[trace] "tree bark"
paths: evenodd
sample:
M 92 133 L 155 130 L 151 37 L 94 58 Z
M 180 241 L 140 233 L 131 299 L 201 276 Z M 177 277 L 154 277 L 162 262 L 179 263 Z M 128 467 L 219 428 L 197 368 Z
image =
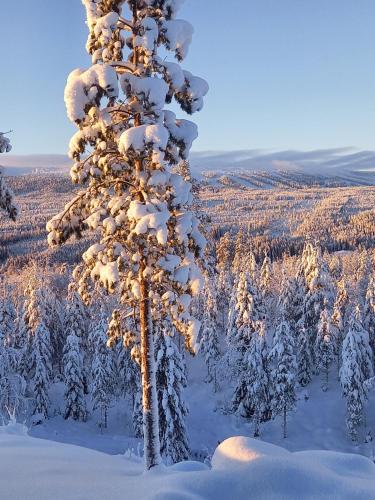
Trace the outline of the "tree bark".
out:
M 140 265 L 139 277 L 141 294 L 140 311 L 141 351 L 141 356 L 143 419 L 144 447 L 145 466 L 148 471 L 153 467 L 161 464 L 159 429 L 158 402 L 157 398 L 155 368 L 154 349 L 154 343 L 149 292 L 149 285 L 148 280 L 144 278 L 143 274 L 146 264 L 146 260 L 143 256 Z
M 159 424 L 158 403 L 157 398 L 155 368 L 154 347 L 154 341 L 152 323 L 151 307 L 149 295 L 149 280 L 143 276 L 147 263 L 147 259 L 144 254 L 140 261 L 139 276 L 139 282 L 141 295 L 140 304 L 140 323 L 141 345 L 141 368 L 142 390 L 143 423 L 145 468 L 148 470 L 162 463 L 160 451 Z M 133 30 L 133 64 L 137 67 L 139 60 L 138 53 L 138 49 L 135 43 L 135 34 Z M 132 22 L 134 28 L 138 20 L 138 9 L 137 0 L 134 0 L 132 11 L 133 18 Z M 143 171 L 143 161 L 138 159 L 135 163 L 136 170 L 138 175 Z M 134 127 L 142 125 L 141 115 L 137 112 L 134 118 Z M 142 195 L 139 196 L 140 201 L 144 201 Z M 144 253 L 146 249 L 142 249 Z

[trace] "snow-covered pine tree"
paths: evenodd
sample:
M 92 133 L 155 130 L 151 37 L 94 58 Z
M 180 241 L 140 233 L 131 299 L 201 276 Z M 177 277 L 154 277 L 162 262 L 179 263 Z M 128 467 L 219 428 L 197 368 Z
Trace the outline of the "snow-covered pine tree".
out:
M 74 284 L 70 284 L 68 293 L 65 320 L 66 337 L 72 334 L 78 337 L 79 344 L 79 348 L 82 358 L 82 367 L 81 376 L 83 381 L 85 394 L 89 394 L 89 377 L 88 370 L 90 366 L 90 362 L 88 358 L 89 346 L 91 349 L 91 354 L 94 354 L 95 346 L 90 346 L 89 329 L 89 313 L 88 309 L 83 302 L 81 297 L 78 293 Z M 91 332 L 95 329 L 92 327 Z M 96 325 L 96 318 L 94 322 Z
M 314 256 L 315 250 L 313 245 L 311 241 L 307 241 L 304 246 L 302 254 L 300 263 L 299 274 L 303 275 L 306 287 L 309 287 L 311 281 L 313 276 L 314 270 Z
M 315 346 L 315 353 L 318 371 L 319 370 L 323 371 L 324 375 L 324 385 L 322 386 L 323 390 L 328 390 L 329 370 L 334 357 L 335 348 L 330 315 L 328 311 L 328 304 L 325 304 L 324 308 L 321 314 L 319 322 Z
M 231 271 L 231 237 L 229 232 L 226 232 L 220 239 L 216 249 L 218 276 L 218 286 L 217 297 L 218 307 L 222 314 L 222 326 L 224 329 L 227 325 L 227 321 L 231 308 L 230 299 L 233 286 L 233 277 Z
M 6 212 L 10 219 L 15 220 L 18 214 L 18 210 L 13 201 L 13 194 L 11 190 L 7 185 L 3 177 L 1 169 L 0 170 L 0 209 Z M 4 133 L 0 132 L 0 153 L 5 153 L 10 152 L 12 148 L 9 140 Z
M 48 393 L 51 381 L 52 371 L 52 363 L 50 339 L 50 334 L 43 321 L 39 321 L 33 332 L 33 339 L 32 348 L 34 371 L 32 382 L 34 400 L 33 415 L 37 418 L 42 420 L 48 417 L 50 401 Z
M 245 270 L 244 267 L 244 257 L 247 252 L 244 228 L 241 226 L 237 233 L 234 246 L 234 255 L 232 265 L 232 274 L 234 277 L 238 276 L 240 272 Z M 225 233 L 228 234 L 230 233 Z
M 361 310 L 359 305 L 357 305 L 351 315 L 349 321 L 349 329 L 355 332 L 355 334 L 358 340 L 358 344 L 361 351 L 361 369 L 363 374 L 364 380 L 368 380 L 374 376 L 373 361 L 373 354 L 369 342 L 369 336 L 368 332 L 364 329 L 362 321 L 362 315 Z
M 254 287 L 251 282 L 247 272 L 241 272 L 238 281 L 235 293 L 235 302 L 233 302 L 228 323 L 229 329 L 227 333 L 229 346 L 228 356 L 230 365 L 233 370 L 234 374 L 238 374 L 242 368 L 243 357 L 249 346 L 252 332 L 254 331 L 254 325 L 256 321 L 261 319 L 255 309 L 255 303 L 254 296 L 256 292 Z
M 360 336 L 357 335 L 356 326 L 352 327 L 355 319 L 351 319 L 351 325 L 347 334 L 343 342 L 342 355 L 342 363 L 340 371 L 340 379 L 344 397 L 346 398 L 346 421 L 348 432 L 354 442 L 358 437 L 358 427 L 363 420 L 364 405 L 366 398 L 366 392 L 365 379 L 362 368 L 363 366 L 363 353 L 360 344 Z
M 218 332 L 219 328 L 218 323 L 218 313 L 215 292 L 210 279 L 206 277 L 205 297 L 204 304 L 205 304 L 201 332 L 201 336 L 199 352 L 203 357 L 206 363 L 207 369 L 207 381 L 212 382 L 216 393 L 217 388 L 217 384 L 216 367 L 217 363 L 220 358 L 219 337 Z
M 87 47 L 94 64 L 86 71 L 74 70 L 69 77 L 65 91 L 65 100 L 69 117 L 80 128 L 70 142 L 70 156 L 75 162 L 71 172 L 73 181 L 85 186 L 62 211 L 47 224 L 50 245 L 64 243 L 70 236 L 80 234 L 86 229 L 100 229 L 102 238 L 85 252 L 82 265 L 75 270 L 80 292 L 88 303 L 94 277 L 110 292 L 120 289 L 124 315 L 128 314 L 128 307 L 135 308 L 140 324 L 145 450 L 145 462 L 147 470 L 161 462 L 160 454 L 154 360 L 153 319 L 154 304 L 162 303 L 169 312 L 177 328 L 185 335 L 190 349 L 195 347 L 199 324 L 189 313 L 190 297 L 199 291 L 203 281 L 195 260 L 203 254 L 205 242 L 199 230 L 199 223 L 190 210 L 191 200 L 190 185 L 179 175 L 171 172 L 171 167 L 187 157 L 197 131 L 195 124 L 186 120 L 177 120 L 173 112 L 164 110 L 164 105 L 174 98 L 184 111 L 191 113 L 201 110 L 208 87 L 205 81 L 158 55 L 160 45 L 174 53 L 179 62 L 185 58 L 192 36 L 191 24 L 175 18 L 180 0 L 84 0 L 90 32 Z M 133 18 L 125 19 L 122 11 L 125 5 Z
M 263 261 L 260 272 L 260 280 L 259 285 L 260 291 L 265 299 L 266 298 L 267 298 L 270 293 L 271 270 L 271 261 L 268 255 L 269 254 L 266 254 Z
M 131 350 L 126 346 L 122 340 L 119 340 L 117 344 L 117 363 L 118 389 L 118 394 L 124 397 L 128 396 L 130 397 L 133 410 L 134 408 L 136 395 L 140 388 L 141 383 L 140 380 L 140 368 L 131 355 Z
M 48 283 L 44 283 L 38 290 L 38 300 L 42 308 L 43 321 L 45 325 L 50 333 L 51 345 L 53 356 L 53 364 L 57 367 L 59 374 L 62 374 L 62 369 L 61 365 L 63 353 L 63 349 L 66 337 L 67 328 L 66 327 L 66 310 L 65 305 L 59 299 L 52 288 Z
M 367 249 L 363 248 L 359 254 L 359 265 L 356 274 L 356 281 L 358 284 L 358 294 L 360 298 L 360 303 L 362 307 L 363 304 L 363 299 L 365 298 L 368 287 L 371 274 L 371 259 L 369 253 Z
M 183 398 L 183 393 L 187 383 L 185 373 L 184 360 L 171 336 L 175 333 L 173 326 L 169 319 L 166 317 L 161 319 L 156 326 L 155 350 L 156 354 L 156 377 L 158 392 L 160 432 L 160 438 L 161 452 L 168 464 L 179 462 L 188 459 L 190 454 L 188 437 L 185 423 L 185 419 L 188 413 L 188 409 Z
M 15 364 L 13 359 L 15 355 L 14 348 L 9 344 L 9 339 L 4 333 L 0 332 L 0 421 L 7 421 L 11 415 L 18 416 L 20 411 L 23 407 L 25 400 L 25 396 L 26 384 L 23 378 L 14 371 Z
M 63 360 L 64 372 L 65 390 L 64 395 L 65 405 L 64 418 L 66 419 L 70 418 L 81 421 L 85 421 L 87 417 L 87 413 L 84 390 L 83 369 L 83 358 L 80 346 L 80 339 L 72 330 L 67 337 L 65 346 L 64 347 L 64 355 Z
M 375 280 L 374 276 L 370 276 L 369 282 L 366 294 L 363 316 L 363 325 L 365 329 L 369 335 L 369 340 L 370 346 L 372 350 L 373 355 L 373 359 L 375 359 Z
M 143 427 L 143 419 L 142 396 L 142 392 L 139 387 L 135 396 L 135 401 L 134 403 L 132 417 L 134 433 L 135 437 L 140 438 L 144 438 Z
M 14 336 L 15 328 L 16 312 L 11 298 L 9 293 L 0 299 L 0 338 L 4 340 L 7 344 L 13 346 L 14 344 Z
M 290 327 L 292 334 L 296 339 L 297 331 L 297 326 L 301 318 L 298 316 L 298 312 L 296 309 L 297 300 L 297 296 L 299 292 L 297 285 L 297 279 L 289 278 L 283 268 L 282 274 L 281 289 L 279 298 L 277 308 L 279 312 L 283 312 L 285 319 L 288 323 Z
M 297 379 L 299 384 L 303 387 L 307 386 L 311 382 L 313 370 L 313 361 L 311 351 L 311 346 L 309 336 L 307 331 L 304 326 L 300 326 L 297 330 Z
M 294 350 L 294 339 L 292 335 L 288 324 L 282 316 L 276 328 L 272 347 L 269 354 L 269 359 L 273 366 L 272 374 L 273 388 L 272 401 L 274 414 L 281 414 L 283 417 L 283 437 L 287 438 L 287 413 L 291 411 L 295 408 L 297 399 L 296 392 L 296 387 L 295 380 L 297 368 Z
M 335 353 L 337 360 L 337 365 L 338 373 L 340 368 L 341 362 L 341 355 L 342 345 L 345 334 L 345 328 L 347 316 L 347 308 L 349 300 L 348 294 L 346 289 L 345 282 L 342 280 L 338 282 L 336 297 L 333 308 L 332 318 L 331 319 L 332 333 L 334 341 L 334 345 Z
M 248 418 L 252 416 L 254 409 L 249 398 L 248 390 L 247 373 L 248 368 L 246 356 L 250 346 L 252 336 L 259 321 L 264 322 L 265 319 L 262 311 L 257 310 L 257 305 L 259 304 L 257 291 L 256 287 L 251 284 L 248 273 L 241 272 L 238 282 L 237 289 L 235 311 L 235 320 L 233 323 L 233 328 L 228 339 L 229 343 L 228 353 L 227 354 L 229 367 L 232 373 L 232 377 L 236 379 L 237 382 L 232 399 L 232 411 L 238 412 L 241 407 L 241 415 Z
M 155 348 L 156 354 L 156 372 L 159 416 L 161 452 L 168 464 L 179 462 L 188 459 L 190 452 L 187 432 L 185 424 L 185 420 L 188 410 L 183 398 L 183 391 L 187 384 L 185 373 L 184 361 L 176 345 L 170 335 L 173 335 L 174 329 L 170 321 L 166 317 L 158 323 L 156 330 Z
M 320 247 L 316 247 L 309 253 L 308 260 L 308 264 L 306 274 L 306 281 L 308 286 L 304 300 L 304 325 L 308 332 L 314 360 L 316 363 L 314 346 L 316 341 L 317 330 L 321 314 L 324 308 L 326 302 L 330 315 L 333 302 L 332 280 L 329 274 L 328 267 L 322 257 Z
M 91 389 L 93 405 L 93 409 L 99 411 L 100 417 L 98 424 L 101 429 L 107 428 L 108 416 L 108 411 L 113 393 L 115 389 L 115 383 L 114 379 L 115 371 L 113 352 L 107 348 L 107 337 L 108 321 L 104 312 L 101 312 L 95 326 L 92 335 L 92 339 L 94 346 L 94 352 L 91 369 L 92 377 L 92 385 Z
M 237 412 L 243 416 L 248 416 L 250 407 L 252 412 L 252 419 L 254 427 L 254 437 L 259 437 L 260 433 L 260 424 L 269 409 L 269 394 L 270 384 L 267 359 L 268 355 L 265 334 L 264 324 L 258 321 L 255 326 L 255 330 L 251 338 L 249 349 L 245 356 L 245 361 L 246 367 L 243 373 L 242 398 L 237 408 Z

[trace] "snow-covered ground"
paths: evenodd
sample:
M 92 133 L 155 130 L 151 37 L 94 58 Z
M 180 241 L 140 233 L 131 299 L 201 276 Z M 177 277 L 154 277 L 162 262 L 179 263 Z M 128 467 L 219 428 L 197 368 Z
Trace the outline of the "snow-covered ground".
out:
M 282 423 L 279 417 L 262 425 L 260 439 L 286 448 L 291 451 L 314 450 L 318 449 L 360 454 L 372 458 L 374 457 L 375 442 L 365 443 L 365 438 L 369 429 L 375 437 L 375 414 L 372 410 L 375 406 L 375 395 L 370 393 L 370 397 L 367 407 L 366 424 L 360 430 L 358 443 L 353 443 L 348 436 L 345 423 L 345 402 L 337 378 L 337 369 L 333 365 L 330 377 L 329 389 L 324 393 L 321 388 L 321 379 L 318 375 L 307 388 L 299 391 L 296 411 L 288 416 L 288 437 L 284 439 L 282 433 Z M 219 443 L 234 435 L 253 436 L 253 428 L 252 423 L 225 411 L 226 402 L 230 400 L 231 384 L 226 380 L 221 381 L 219 392 L 214 393 L 212 385 L 204 383 L 205 369 L 202 359 L 198 357 L 188 359 L 189 371 L 189 383 L 185 394 L 189 409 L 187 422 L 193 458 L 202 461 L 211 456 Z M 130 450 L 136 455 L 142 454 L 142 442 L 133 436 L 132 421 L 129 404 L 124 401 L 114 404 L 110 410 L 108 428 L 101 433 L 94 417 L 85 423 L 65 420 L 59 415 L 63 407 L 63 383 L 54 386 L 51 396 L 56 416 L 39 425 L 30 428 L 30 435 L 36 437 L 90 448 L 110 454 L 122 454 Z
M 358 455 L 321 451 L 291 453 L 283 448 L 246 437 L 233 437 L 220 444 L 212 458 L 212 468 L 199 462 L 184 462 L 167 468 L 162 467 L 147 473 L 143 472 L 142 462 L 138 459 L 122 455 L 113 456 L 81 447 L 33 438 L 27 435 L 21 425 L 0 428 L 0 498 L 10 500 L 100 500 L 106 499 L 151 500 L 206 500 L 286 499 L 290 500 L 313 499 L 362 500 L 375 498 L 375 466 L 373 462 Z

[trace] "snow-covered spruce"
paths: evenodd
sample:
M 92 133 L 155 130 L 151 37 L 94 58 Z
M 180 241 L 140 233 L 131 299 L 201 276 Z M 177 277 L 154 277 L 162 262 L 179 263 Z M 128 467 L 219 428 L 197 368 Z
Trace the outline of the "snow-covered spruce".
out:
M 308 332 L 314 361 L 316 363 L 314 346 L 316 341 L 318 326 L 321 314 L 325 306 L 323 305 L 326 303 L 330 313 L 332 308 L 334 297 L 333 297 L 332 284 L 327 265 L 322 256 L 320 247 L 314 247 L 310 244 L 306 245 L 305 265 L 306 293 L 304 298 L 303 315 L 305 328 Z
M 26 400 L 25 397 L 26 384 L 23 378 L 15 371 L 16 361 L 16 353 L 14 349 L 10 344 L 9 337 L 0 331 L 0 422 L 6 422 L 13 416 L 18 417 L 22 409 L 24 409 Z
M 92 382 L 91 393 L 93 405 L 93 409 L 99 411 L 99 417 L 98 424 L 101 429 L 107 428 L 108 415 L 108 411 L 113 393 L 115 389 L 115 367 L 114 363 L 113 352 L 107 348 L 107 333 L 108 321 L 104 312 L 101 313 L 93 330 L 92 339 L 94 346 L 94 352 L 91 371 L 92 377 Z
M 36 327 L 33 333 L 33 344 L 32 349 L 34 360 L 34 375 L 32 379 L 32 386 L 34 399 L 33 414 L 35 423 L 48 417 L 50 401 L 48 392 L 50 387 L 52 370 L 50 344 L 50 333 L 42 321 Z
M 323 372 L 324 377 L 323 390 L 328 390 L 329 372 L 334 356 L 335 349 L 334 344 L 334 336 L 333 338 L 331 319 L 328 310 L 328 306 L 326 303 L 321 314 L 319 322 L 315 346 L 315 355 L 317 362 L 317 366 L 318 370 Z
M 260 271 L 260 281 L 259 285 L 260 291 L 265 299 L 266 298 L 267 298 L 270 293 L 271 270 L 271 261 L 268 255 L 269 254 L 266 254 L 263 261 Z
M 233 292 L 234 300 L 231 301 L 231 307 L 229 312 L 228 325 L 228 340 L 230 347 L 242 356 L 249 346 L 251 333 L 254 329 L 254 325 L 256 321 L 261 321 L 265 319 L 262 307 L 262 301 L 257 287 L 255 282 L 254 275 L 247 272 L 241 272 L 236 286 Z
M 231 252 L 230 254 L 231 239 L 230 235 L 227 231 L 220 239 L 217 246 L 216 251 L 217 268 L 219 274 L 218 278 L 217 297 L 218 307 L 222 314 L 221 319 L 222 326 L 224 329 L 227 325 L 228 313 L 228 309 L 230 309 L 230 299 L 233 295 L 231 295 L 233 282 L 233 278 L 230 266 Z
M 189 315 L 190 298 L 201 289 L 202 279 L 195 259 L 203 254 L 205 240 L 200 233 L 198 221 L 189 209 L 192 199 L 189 184 L 179 175 L 171 171 L 172 166 L 187 158 L 193 141 L 197 136 L 197 127 L 192 122 L 177 118 L 173 112 L 163 109 L 174 98 L 184 111 L 191 113 L 201 110 L 208 87 L 205 81 L 182 69 L 179 65 L 158 56 L 158 48 L 164 46 L 180 61 L 186 56 L 193 29 L 188 23 L 175 18 L 180 0 L 84 0 L 90 33 L 87 45 L 93 64 L 88 70 L 75 70 L 69 76 L 65 91 L 68 117 L 79 126 L 70 143 L 70 157 L 75 161 L 71 173 L 73 181 L 84 186 L 60 214 L 54 217 L 47 225 L 50 245 L 63 243 L 73 234 L 79 235 L 86 229 L 101 231 L 100 241 L 89 248 L 83 256 L 83 264 L 74 271 L 80 292 L 87 303 L 90 299 L 93 282 L 97 281 L 110 292 L 119 290 L 123 307 L 120 312 L 126 316 L 131 308 L 135 309 L 140 322 L 140 332 L 146 468 L 150 468 L 160 463 L 153 337 L 153 305 L 162 303 L 178 330 L 185 335 L 190 349 L 194 349 L 200 324 Z M 121 15 L 124 5 L 130 9 L 133 19 L 126 19 Z
M 9 217 L 13 220 L 15 220 L 18 213 L 18 209 L 13 201 L 13 193 L 6 183 L 3 177 L 2 173 L 0 168 L 0 209 L 6 212 Z M 9 140 L 4 133 L 0 132 L 0 153 L 5 153 L 10 152 L 12 148 Z
M 89 334 L 89 313 L 88 309 L 84 304 L 80 296 L 77 292 L 74 285 L 72 283 L 69 287 L 66 306 L 65 325 L 65 334 L 67 338 L 71 334 L 77 336 L 79 344 L 79 348 L 82 358 L 82 370 L 80 375 L 82 379 L 85 394 L 89 394 L 89 378 L 88 371 L 90 367 L 90 364 L 88 360 L 88 350 L 91 349 L 91 354 L 93 354 L 95 350 L 95 346 L 91 344 L 91 337 Z M 90 333 L 94 332 L 95 329 L 91 329 Z
M 337 291 L 332 314 L 331 323 L 334 345 L 335 352 L 337 360 L 337 367 L 339 371 L 341 363 L 341 354 L 343 341 L 345 334 L 345 326 L 347 322 L 347 308 L 349 300 L 348 294 L 346 288 L 345 283 L 341 280 L 338 284 Z
M 70 332 L 66 340 L 64 351 L 63 363 L 64 367 L 64 374 L 65 390 L 64 395 L 65 405 L 64 418 L 66 419 L 71 418 L 75 420 L 86 421 L 87 414 L 84 391 L 83 368 L 83 357 L 80 348 L 80 339 L 74 332 Z
M 248 351 L 245 356 L 244 370 L 241 374 L 241 382 L 237 387 L 236 399 L 237 405 L 237 413 L 243 416 L 248 416 L 251 412 L 254 429 L 254 437 L 260 436 L 260 424 L 268 415 L 270 404 L 270 399 L 269 395 L 270 389 L 270 383 L 267 358 L 268 358 L 267 344 L 266 344 L 264 323 L 257 321 L 250 343 Z
M 303 387 L 305 387 L 311 382 L 313 370 L 313 361 L 312 357 L 310 341 L 308 333 L 306 329 L 302 325 L 297 331 L 297 379 L 299 384 Z
M 283 417 L 283 437 L 287 438 L 287 413 L 295 409 L 297 399 L 296 392 L 296 385 L 295 378 L 297 367 L 294 352 L 294 340 L 287 322 L 282 317 L 276 329 L 271 350 L 269 356 L 270 361 L 273 367 L 271 374 L 273 385 L 272 401 L 274 414 L 281 414 Z
M 204 295 L 204 310 L 202 322 L 200 346 L 199 351 L 205 361 L 207 368 L 207 381 L 213 383 L 215 393 L 217 390 L 217 364 L 221 355 L 219 345 L 219 337 L 218 333 L 219 329 L 218 312 L 216 294 L 212 283 L 208 276 L 206 279 L 206 285 Z
M 369 280 L 368 287 L 366 293 L 364 310 L 363 315 L 363 325 L 365 329 L 369 334 L 369 338 L 370 346 L 372 350 L 373 358 L 375 358 L 375 279 L 372 275 Z
M 355 332 L 356 337 L 358 340 L 359 346 L 361 353 L 361 369 L 363 374 L 364 380 L 368 380 L 374 376 L 373 361 L 373 354 L 369 342 L 369 335 L 363 326 L 362 313 L 359 305 L 357 305 L 351 315 L 349 319 L 349 329 Z
M 340 379 L 344 397 L 346 398 L 346 408 L 347 406 L 346 418 L 347 428 L 352 440 L 356 441 L 358 437 L 358 428 L 363 420 L 364 404 L 366 400 L 366 385 L 365 383 L 367 379 L 364 370 L 368 370 L 368 363 L 367 354 L 363 347 L 363 330 L 358 319 L 358 312 L 354 311 L 351 316 L 349 330 L 344 340 L 342 350 L 342 363 L 340 371 Z
M 186 383 L 184 360 L 171 336 L 174 332 L 173 327 L 167 317 L 157 323 L 156 332 L 155 348 L 156 354 L 156 375 L 159 412 L 161 452 L 169 464 L 178 462 L 188 459 L 190 454 L 188 438 L 185 421 L 188 410 L 183 397 L 183 393 Z
M 281 290 L 278 302 L 278 310 L 283 311 L 285 319 L 290 326 L 292 334 L 296 339 L 298 330 L 301 329 L 303 322 L 303 305 L 305 289 L 304 283 L 304 279 L 301 279 L 301 275 L 299 274 L 294 278 L 288 278 L 284 268 L 282 274 Z
M 263 301 L 255 282 L 255 259 L 252 259 L 250 253 L 250 268 L 251 274 L 246 272 L 241 272 L 237 284 L 235 297 L 231 304 L 229 325 L 233 325 L 228 332 L 228 350 L 226 356 L 231 375 L 236 380 L 236 384 L 231 403 L 232 411 L 236 412 L 240 412 L 242 416 L 249 418 L 253 415 L 254 410 L 249 397 L 249 391 L 247 379 L 247 354 L 251 341 L 252 336 L 257 328 L 257 322 L 264 322 L 265 318 L 265 313 L 263 307 Z

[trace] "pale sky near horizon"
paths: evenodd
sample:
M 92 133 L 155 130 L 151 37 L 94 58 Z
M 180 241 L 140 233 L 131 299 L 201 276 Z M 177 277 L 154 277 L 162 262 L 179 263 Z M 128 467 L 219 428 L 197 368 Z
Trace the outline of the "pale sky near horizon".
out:
M 308 149 L 353 146 L 363 149 L 375 149 L 375 0 L 238 0 L 186 0 L 180 16 L 194 24 L 195 34 L 188 58 L 183 64 L 185 68 L 207 79 L 211 87 L 204 110 L 191 118 L 199 124 L 200 137 L 194 146 L 194 150 L 275 149 Z M 2 6 L 1 26 L 2 50 L 0 73 L 0 130 L 12 129 L 13 154 L 65 153 L 74 128 L 66 117 L 63 92 L 67 75 L 77 67 L 87 67 L 91 62 L 84 49 L 87 36 L 84 8 L 79 0 L 19 0 Z

